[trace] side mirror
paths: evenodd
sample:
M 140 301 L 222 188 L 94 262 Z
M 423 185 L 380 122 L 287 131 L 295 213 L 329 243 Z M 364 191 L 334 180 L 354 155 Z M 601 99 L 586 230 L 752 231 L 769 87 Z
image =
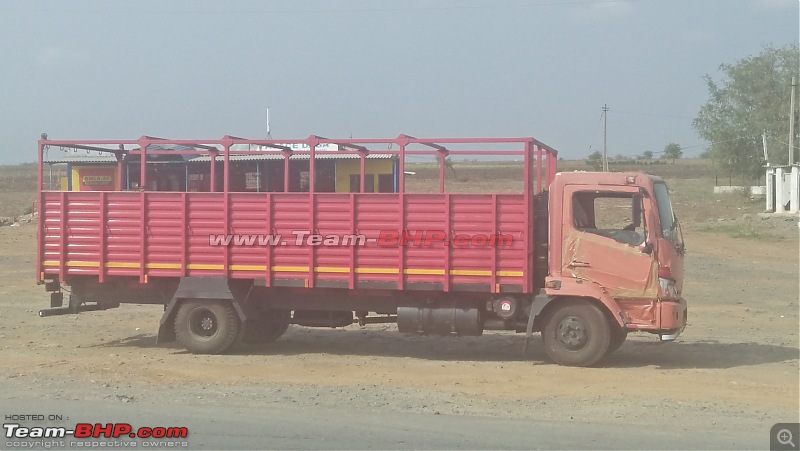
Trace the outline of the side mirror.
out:
M 649 255 L 651 255 L 654 247 L 652 243 L 648 242 L 642 249 L 642 253 Z

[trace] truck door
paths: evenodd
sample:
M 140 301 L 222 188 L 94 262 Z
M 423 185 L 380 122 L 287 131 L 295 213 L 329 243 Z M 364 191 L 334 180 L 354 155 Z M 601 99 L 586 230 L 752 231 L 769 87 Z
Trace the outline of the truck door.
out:
M 613 187 L 588 190 L 583 186 L 567 186 L 564 192 L 563 249 L 562 274 L 596 282 L 619 302 L 632 301 L 638 304 L 647 304 L 657 296 L 658 266 L 653 254 L 653 245 L 649 242 L 646 217 L 651 204 L 649 200 L 641 195 L 636 186 Z

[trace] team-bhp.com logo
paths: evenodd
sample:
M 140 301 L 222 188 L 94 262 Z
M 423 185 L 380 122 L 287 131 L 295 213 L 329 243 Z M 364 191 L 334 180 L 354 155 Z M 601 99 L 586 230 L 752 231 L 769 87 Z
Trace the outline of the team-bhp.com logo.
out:
M 498 233 L 492 234 L 461 234 L 457 233 L 449 235 L 443 230 L 424 230 L 412 231 L 404 230 L 402 231 L 380 231 L 377 238 L 368 238 L 363 234 L 316 234 L 309 231 L 291 231 L 292 238 L 279 234 L 209 234 L 209 245 L 214 246 L 285 246 L 289 245 L 302 246 L 363 246 L 371 243 L 383 247 L 411 246 L 416 247 L 428 247 L 436 245 L 463 247 L 487 247 L 510 246 L 513 242 L 513 235 Z
M 108 423 L 104 424 L 78 423 L 71 429 L 64 427 L 25 427 L 17 423 L 3 423 L 6 439 L 25 439 L 19 446 L 35 444 L 35 447 L 47 446 L 45 440 L 64 439 L 68 437 L 76 439 L 172 439 L 184 439 L 188 437 L 188 427 L 141 427 L 135 428 L 129 423 Z M 154 446 L 160 446 L 158 442 L 141 442 L 145 447 L 148 443 Z M 5 442 L 9 446 L 14 446 L 14 442 Z M 32 439 L 39 439 L 38 443 L 29 441 Z M 170 442 L 171 446 L 175 446 L 177 442 Z M 108 442 L 101 442 L 110 447 Z M 67 444 L 61 441 L 62 446 Z

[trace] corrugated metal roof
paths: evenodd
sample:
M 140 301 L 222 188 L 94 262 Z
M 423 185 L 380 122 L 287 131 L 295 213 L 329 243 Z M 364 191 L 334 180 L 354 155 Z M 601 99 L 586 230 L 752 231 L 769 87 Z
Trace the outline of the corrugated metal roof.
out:
M 108 153 L 95 150 L 72 149 L 61 147 L 53 147 L 46 150 L 43 161 L 50 164 L 63 163 L 117 163 L 116 156 L 112 153 Z M 146 147 L 151 151 L 155 150 L 164 151 L 175 150 L 179 151 L 196 149 L 194 147 L 183 145 L 172 145 L 151 144 Z M 93 147 L 106 148 L 111 151 L 115 151 L 119 150 L 119 146 L 109 145 L 93 145 Z M 139 146 L 125 146 L 125 150 L 129 151 L 134 150 L 140 150 Z
M 261 155 L 230 155 L 230 161 L 254 161 L 277 160 L 283 160 L 283 155 L 279 154 L 265 154 Z M 321 152 L 315 154 L 316 160 L 332 160 L 359 159 L 359 156 L 355 154 L 342 154 L 335 152 Z M 396 155 L 387 153 L 371 153 L 366 156 L 366 159 L 392 159 Z M 309 160 L 309 154 L 294 154 L 290 156 L 290 160 Z M 210 156 L 200 156 L 190 159 L 189 162 L 210 162 Z M 218 155 L 215 161 L 224 161 L 224 156 Z
M 49 164 L 68 163 L 116 163 L 116 157 L 110 153 L 108 156 L 102 155 L 88 155 L 84 154 L 82 155 L 59 152 L 57 155 L 50 156 L 50 155 L 44 157 L 44 162 Z

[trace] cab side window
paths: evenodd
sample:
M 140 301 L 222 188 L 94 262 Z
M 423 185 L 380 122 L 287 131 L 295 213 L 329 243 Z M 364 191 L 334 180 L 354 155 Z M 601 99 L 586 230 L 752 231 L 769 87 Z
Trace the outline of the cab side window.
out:
M 644 243 L 646 232 L 642 200 L 641 196 L 627 193 L 608 193 L 592 191 L 575 193 L 572 200 L 573 226 L 578 230 L 610 238 L 618 242 L 636 246 Z

